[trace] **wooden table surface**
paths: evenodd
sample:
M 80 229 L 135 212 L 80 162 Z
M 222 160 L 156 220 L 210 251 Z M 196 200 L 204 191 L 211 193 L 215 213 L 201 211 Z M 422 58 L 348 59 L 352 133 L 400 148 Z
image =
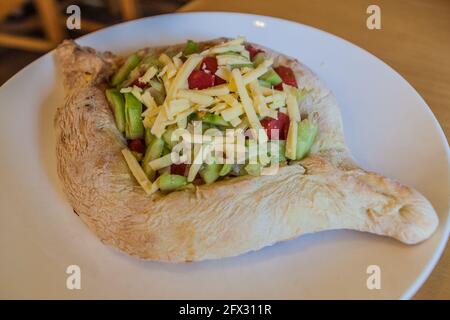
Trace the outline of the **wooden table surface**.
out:
M 226 11 L 250 13 L 273 16 L 292 20 L 318 28 L 344 38 L 376 55 L 396 70 L 419 92 L 429 105 L 443 129 L 448 139 L 450 138 L 450 0 L 379 0 L 375 1 L 357 0 L 336 1 L 330 0 L 230 0 L 222 1 L 194 0 L 178 11 Z M 447 243 L 446 250 L 430 277 L 416 295 L 415 299 L 450 299 L 450 247 Z M 371 4 L 377 4 L 381 10 L 381 30 L 370 30 L 366 28 L 367 8 Z

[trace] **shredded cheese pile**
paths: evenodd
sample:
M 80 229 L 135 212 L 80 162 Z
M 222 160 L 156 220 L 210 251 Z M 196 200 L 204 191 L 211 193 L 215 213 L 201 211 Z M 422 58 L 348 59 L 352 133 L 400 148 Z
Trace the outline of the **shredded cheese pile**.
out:
M 160 72 L 156 67 L 150 67 L 138 80 L 142 83 L 148 84 L 156 77 L 160 79 L 166 92 L 165 100 L 161 105 L 157 104 L 150 93 L 149 89 L 142 89 L 137 86 L 126 87 L 121 89 L 121 93 L 130 92 L 142 103 L 146 106 L 146 110 L 142 113 L 144 128 L 151 128 L 151 133 L 157 137 L 161 137 L 169 125 L 175 124 L 180 128 L 186 128 L 188 124 L 188 116 L 194 112 L 207 112 L 222 116 L 224 120 L 229 122 L 233 127 L 245 130 L 249 128 L 256 129 L 263 129 L 260 120 L 266 117 L 277 119 L 278 112 L 286 113 L 289 117 L 290 123 L 286 145 L 286 156 L 291 159 L 295 159 L 297 130 L 298 124 L 301 120 L 298 105 L 296 88 L 283 84 L 283 91 L 271 89 L 260 85 L 258 78 L 266 73 L 273 64 L 273 59 L 266 59 L 255 68 L 247 66 L 251 64 L 249 54 L 244 45 L 244 38 L 240 37 L 214 46 L 200 53 L 195 53 L 188 56 L 184 63 L 181 59 L 182 53 L 180 52 L 171 58 L 165 53 L 160 54 L 159 59 L 163 66 Z M 205 89 L 189 89 L 188 80 L 190 75 L 202 62 L 205 57 L 213 55 L 217 58 L 218 68 L 215 75 L 225 80 L 226 83 Z M 149 163 L 153 169 L 157 170 L 171 163 L 169 154 Z M 190 168 L 188 181 L 192 181 L 202 165 L 193 163 Z M 194 154 L 198 155 L 202 152 L 195 145 Z M 268 140 L 267 135 L 258 138 Z M 244 65 L 240 67 L 231 68 L 233 65 Z

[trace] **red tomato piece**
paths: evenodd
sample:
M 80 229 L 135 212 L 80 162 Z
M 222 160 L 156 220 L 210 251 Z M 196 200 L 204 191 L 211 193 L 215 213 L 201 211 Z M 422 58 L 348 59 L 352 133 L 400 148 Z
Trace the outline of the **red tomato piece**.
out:
M 182 163 L 178 164 L 172 164 L 170 167 L 170 173 L 173 174 L 184 176 L 187 176 L 188 174 L 188 167 L 186 164 Z
M 298 86 L 296 78 L 294 73 L 292 69 L 288 67 L 283 66 L 279 66 L 274 68 L 274 69 L 280 77 L 282 79 L 282 83 L 292 86 L 297 88 Z M 284 90 L 282 89 L 282 85 L 281 83 L 273 87 L 278 90 Z
M 253 60 L 254 56 L 258 53 L 260 52 L 264 52 L 263 50 L 254 48 L 253 46 L 249 45 L 248 45 L 245 47 L 248 52 L 249 50 L 250 60 Z
M 144 153 L 145 151 L 145 146 L 144 142 L 140 139 L 134 139 L 128 141 L 128 148 L 132 151 L 139 153 Z
M 143 89 L 147 87 L 147 84 L 140 81 L 138 80 L 140 79 L 136 79 L 133 83 L 133 85 Z
M 261 124 L 264 128 L 266 131 L 268 138 L 272 140 L 277 140 L 276 135 L 275 137 L 275 132 L 272 132 L 272 130 L 276 129 L 280 130 L 278 132 L 278 139 L 281 140 L 286 140 L 289 127 L 289 117 L 285 114 L 281 112 L 278 112 L 278 119 L 274 119 L 269 117 L 267 117 L 262 120 L 261 119 Z
M 218 65 L 216 57 L 210 56 L 212 57 L 205 57 L 202 62 L 200 69 L 204 71 L 208 71 L 214 75 L 218 68 Z
M 214 86 L 215 81 L 215 77 L 214 74 L 200 70 L 193 70 L 188 79 L 189 89 L 205 89 Z
M 214 86 L 220 85 L 225 83 L 227 82 L 223 79 L 217 76 L 215 76 Z

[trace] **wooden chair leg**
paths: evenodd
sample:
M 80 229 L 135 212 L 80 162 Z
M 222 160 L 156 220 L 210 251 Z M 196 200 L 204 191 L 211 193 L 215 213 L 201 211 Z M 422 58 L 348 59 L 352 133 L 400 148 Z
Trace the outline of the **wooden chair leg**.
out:
M 59 9 L 58 4 L 55 0 L 35 0 L 36 7 L 42 22 L 47 38 L 56 45 L 61 42 L 64 38 L 65 33 L 64 29 L 60 24 L 60 13 Z
M 120 7 L 123 20 L 132 20 L 137 18 L 138 17 L 136 4 L 136 0 L 118 0 L 121 2 L 119 3 Z

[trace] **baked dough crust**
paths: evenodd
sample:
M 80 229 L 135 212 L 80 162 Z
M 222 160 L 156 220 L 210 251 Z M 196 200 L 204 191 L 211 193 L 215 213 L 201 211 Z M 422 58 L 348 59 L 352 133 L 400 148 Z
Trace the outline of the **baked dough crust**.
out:
M 277 175 L 256 177 L 246 176 L 220 181 L 210 185 L 197 186 L 196 191 L 183 190 L 164 195 L 158 193 L 148 196 L 133 178 L 121 153 L 127 143 L 117 129 L 103 90 L 107 78 L 115 69 L 115 57 L 109 53 L 99 53 L 92 49 L 81 47 L 71 41 L 64 41 L 54 53 L 63 75 L 66 94 L 64 105 L 59 108 L 55 117 L 57 170 L 70 203 L 83 221 L 103 242 L 139 258 L 171 262 L 196 261 L 234 256 L 308 233 L 332 229 L 351 229 L 392 237 L 408 244 L 414 244 L 429 238 L 438 225 L 437 215 L 428 200 L 415 190 L 390 179 L 359 168 L 352 159 L 344 140 L 340 112 L 332 93 L 309 69 L 296 60 L 264 48 L 276 61 L 289 66 L 295 71 L 299 85 L 312 89 L 312 94 L 300 106 L 302 115 L 315 113 L 319 121 L 319 132 L 309 156 L 298 163 L 280 168 Z M 161 47 L 150 49 L 158 52 L 167 48 Z M 217 43 L 221 38 L 208 43 Z

